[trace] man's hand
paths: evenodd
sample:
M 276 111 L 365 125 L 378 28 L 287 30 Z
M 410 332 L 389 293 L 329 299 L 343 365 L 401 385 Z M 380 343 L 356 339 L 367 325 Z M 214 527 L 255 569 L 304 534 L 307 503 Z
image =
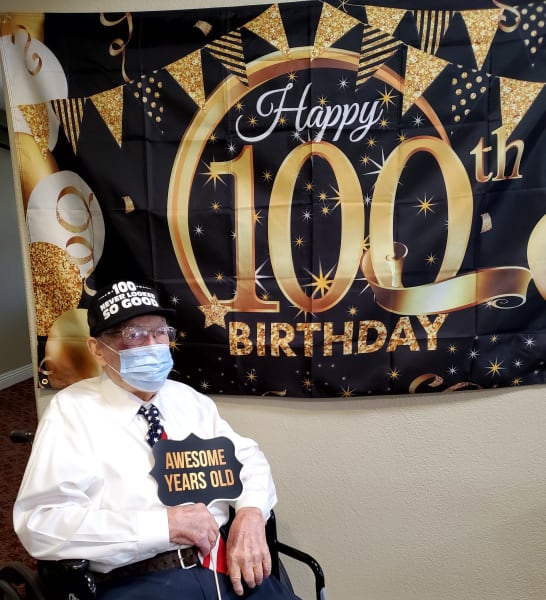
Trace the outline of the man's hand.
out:
M 271 559 L 265 535 L 265 521 L 260 509 L 248 507 L 240 509 L 236 514 L 230 528 L 227 544 L 227 563 L 229 575 L 236 595 L 243 595 L 243 580 L 251 588 L 261 584 L 263 580 L 271 574 Z
M 204 504 L 200 503 L 171 507 L 167 508 L 170 541 L 177 544 L 196 546 L 203 556 L 207 556 L 215 544 L 219 533 L 219 529 L 215 519 Z

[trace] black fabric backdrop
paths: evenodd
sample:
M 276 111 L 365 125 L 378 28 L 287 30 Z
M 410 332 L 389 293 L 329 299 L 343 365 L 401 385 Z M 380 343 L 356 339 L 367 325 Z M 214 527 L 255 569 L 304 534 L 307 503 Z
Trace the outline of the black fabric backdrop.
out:
M 66 78 L 66 95 L 17 101 L 15 64 L 3 57 L 11 110 L 21 110 L 31 130 L 24 134 L 40 147 L 37 107 L 49 104 L 59 118 L 59 134 L 38 159 L 53 165 L 45 176 L 72 171 L 90 188 L 98 204 L 90 227 L 103 228 L 104 242 L 86 271 L 80 267 L 70 284 L 71 309 L 84 310 L 94 290 L 115 280 L 135 280 L 157 285 L 167 304 L 177 309 L 174 376 L 207 393 L 272 394 L 300 397 L 340 397 L 483 388 L 544 383 L 545 326 L 544 217 L 546 202 L 544 155 L 546 61 L 542 42 L 546 5 L 543 1 L 515 6 L 497 2 L 383 2 L 377 3 L 307 2 L 214 9 L 116 14 L 44 14 L 42 43 L 55 56 Z M 53 314 L 38 332 L 41 384 L 56 387 L 46 351 L 54 323 L 67 307 L 54 301 L 67 279 L 61 260 L 57 279 L 31 230 L 30 248 L 37 314 Z M 41 204 L 27 193 L 41 177 L 20 147 L 14 154 L 21 177 L 27 221 Z M 3 30 L 4 54 L 19 36 L 35 39 L 29 27 L 11 22 L 12 31 Z M 71 265 L 76 263 L 68 245 L 58 245 Z M 81 100 L 78 116 L 70 101 Z M 64 210 L 59 195 L 56 212 Z

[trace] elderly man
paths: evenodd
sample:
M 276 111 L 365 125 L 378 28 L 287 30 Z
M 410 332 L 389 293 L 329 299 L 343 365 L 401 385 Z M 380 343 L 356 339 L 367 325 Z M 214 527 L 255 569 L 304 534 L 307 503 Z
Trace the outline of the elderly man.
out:
M 253 440 L 237 435 L 218 413 L 213 401 L 184 384 L 167 379 L 173 364 L 169 345 L 177 332 L 166 323 L 172 311 L 161 306 L 155 289 L 130 281 L 119 281 L 97 292 L 88 309 L 90 336 L 87 347 L 104 371 L 101 376 L 79 382 L 56 393 L 40 420 L 31 455 L 14 508 L 14 528 L 29 554 L 42 559 L 87 558 L 98 582 L 98 596 L 101 600 L 250 598 L 258 600 L 277 599 L 295 600 L 295 596 L 270 575 L 271 561 L 264 533 L 264 524 L 277 498 L 268 462 Z M 158 483 L 150 473 L 154 466 L 153 444 L 159 439 L 184 440 L 192 434 L 206 440 L 227 438 L 232 441 L 240 470 L 241 493 L 230 501 L 168 505 L 159 500 Z M 236 511 L 226 542 L 219 530 L 228 521 L 230 503 Z

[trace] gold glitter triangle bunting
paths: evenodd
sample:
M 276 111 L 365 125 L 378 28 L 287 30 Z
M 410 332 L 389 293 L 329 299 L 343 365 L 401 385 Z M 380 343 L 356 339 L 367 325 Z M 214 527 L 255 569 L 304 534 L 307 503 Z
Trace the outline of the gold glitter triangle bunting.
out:
M 40 150 L 42 157 L 46 159 L 48 151 L 49 129 L 49 119 L 47 110 L 47 106 L 44 102 L 39 104 L 19 105 L 18 107 L 30 129 L 33 137 Z
M 405 114 L 411 105 L 419 98 L 445 67 L 449 63 L 432 55 L 425 53 L 410 46 L 407 46 L 407 55 L 405 75 L 405 86 L 403 98 L 402 114 Z
M 256 18 L 244 25 L 245 28 L 263 39 L 276 48 L 289 59 L 289 47 L 284 26 L 278 5 L 274 4 Z
M 80 133 L 80 128 L 83 117 L 86 98 L 73 98 L 71 99 L 59 99 L 51 101 L 52 107 L 62 126 L 66 137 L 72 147 L 74 154 L 77 154 L 77 144 Z
M 508 138 L 513 131 L 525 115 L 527 111 L 543 88 L 545 84 L 542 82 L 530 82 L 499 77 L 500 87 L 500 97 L 502 120 Z
M 311 58 L 316 58 L 325 50 L 329 48 L 343 36 L 355 27 L 361 25 L 360 21 L 344 12 L 330 5 L 325 2 L 322 7 L 320 19 L 317 28 Z
M 366 10 L 367 22 L 372 26 L 380 29 L 392 35 L 393 35 L 401 20 L 408 11 L 405 9 L 399 9 L 382 7 L 366 6 L 365 9 Z
M 165 69 L 199 107 L 204 108 L 206 101 L 202 68 L 201 50 L 197 50 L 166 66 Z
M 396 51 L 402 43 L 381 30 L 365 24 L 364 28 L 358 68 L 356 80 L 356 86 L 359 87 L 369 79 Z
M 466 25 L 477 64 L 480 71 L 487 56 L 494 37 L 497 31 L 499 23 L 503 10 L 501 7 L 495 9 L 460 11 Z
M 121 148 L 122 143 L 122 131 L 123 109 L 123 85 L 89 97 L 95 107 L 114 138 Z
M 206 45 L 206 48 L 210 51 L 211 55 L 222 63 L 226 69 L 239 78 L 244 85 L 248 85 L 248 79 L 246 69 L 246 63 L 244 57 L 242 40 L 240 31 L 233 31 Z
M 420 49 L 431 54 L 436 54 L 441 41 L 451 22 L 454 11 L 430 10 L 415 10 L 413 13 L 415 22 L 418 30 L 420 41 Z

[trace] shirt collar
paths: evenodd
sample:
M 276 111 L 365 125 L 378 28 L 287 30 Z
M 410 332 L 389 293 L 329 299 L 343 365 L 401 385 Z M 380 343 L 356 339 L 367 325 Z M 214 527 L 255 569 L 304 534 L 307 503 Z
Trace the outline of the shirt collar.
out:
M 101 394 L 103 402 L 107 405 L 109 411 L 112 417 L 122 424 L 128 424 L 134 419 L 141 405 L 147 406 L 150 403 L 146 403 L 132 393 L 124 389 L 111 380 L 104 372 L 101 378 Z M 150 401 L 155 404 L 155 397 Z

